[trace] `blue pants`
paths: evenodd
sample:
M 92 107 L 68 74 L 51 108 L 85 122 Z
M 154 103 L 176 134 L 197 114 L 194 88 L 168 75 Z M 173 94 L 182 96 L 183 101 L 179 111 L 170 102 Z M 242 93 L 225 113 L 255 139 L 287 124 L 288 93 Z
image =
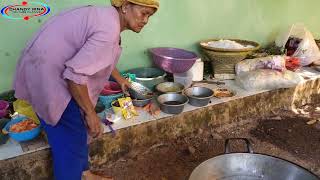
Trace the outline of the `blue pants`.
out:
M 47 124 L 40 118 L 41 124 L 45 131 L 46 132 L 51 149 L 52 153 L 53 161 L 54 174 L 55 180 L 81 180 L 81 176 L 83 171 L 88 170 L 88 155 L 87 134 L 87 130 L 82 118 L 79 107 L 75 101 L 76 100 L 71 99 L 61 118 L 56 126 L 52 126 Z

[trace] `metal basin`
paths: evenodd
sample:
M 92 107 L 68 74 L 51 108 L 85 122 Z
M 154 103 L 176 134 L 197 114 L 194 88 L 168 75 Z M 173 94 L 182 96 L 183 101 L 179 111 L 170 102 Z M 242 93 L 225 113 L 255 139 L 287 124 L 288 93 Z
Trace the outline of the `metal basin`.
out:
M 285 160 L 278 158 L 266 155 L 253 153 L 251 146 L 247 139 L 241 139 L 247 141 L 248 153 L 229 153 L 229 140 L 226 141 L 226 147 L 225 154 L 215 157 L 204 162 L 197 167 L 192 173 L 189 180 L 252 180 L 319 180 L 319 178 L 310 172 L 303 168 L 297 165 Z
M 193 106 L 200 107 L 205 106 L 209 104 L 210 100 L 213 96 L 213 91 L 211 89 L 203 87 L 191 87 L 193 88 L 189 88 L 184 91 L 185 95 L 188 96 L 189 100 L 189 104 L 191 104 Z
M 144 100 L 141 100 L 133 99 L 132 102 L 135 107 L 143 107 L 150 103 L 152 99 L 152 97 Z
M 127 73 L 135 74 L 136 76 L 136 82 L 137 82 L 143 85 L 151 90 L 154 90 L 155 86 L 163 82 L 165 82 L 165 78 L 166 74 L 165 71 L 161 70 L 157 68 L 135 68 L 137 69 L 132 69 L 127 71 Z
M 167 93 L 169 94 L 164 94 L 158 97 L 157 99 L 160 105 L 160 110 L 168 114 L 179 114 L 182 112 L 183 112 L 184 107 L 188 102 L 189 101 L 187 97 L 183 95 L 179 94 L 171 93 Z
M 184 86 L 182 84 L 173 82 L 163 82 L 165 83 L 161 83 L 156 86 L 156 90 L 162 94 L 169 93 L 182 93 L 182 92 L 184 88 Z

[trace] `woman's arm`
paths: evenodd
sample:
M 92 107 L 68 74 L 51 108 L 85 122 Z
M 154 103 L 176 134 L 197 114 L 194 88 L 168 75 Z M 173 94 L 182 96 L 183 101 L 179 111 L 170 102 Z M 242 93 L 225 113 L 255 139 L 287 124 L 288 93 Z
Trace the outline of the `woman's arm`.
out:
M 97 137 L 103 134 L 102 130 L 100 120 L 96 113 L 93 105 L 90 99 L 88 92 L 87 86 L 83 85 L 77 84 L 70 80 L 67 80 L 68 87 L 71 94 L 84 113 L 85 118 L 88 128 L 90 136 Z
M 131 85 L 129 81 L 126 79 L 122 77 L 117 68 L 115 68 L 112 72 L 112 77 L 120 84 L 123 91 L 124 92 L 126 92 L 128 88 L 130 88 Z

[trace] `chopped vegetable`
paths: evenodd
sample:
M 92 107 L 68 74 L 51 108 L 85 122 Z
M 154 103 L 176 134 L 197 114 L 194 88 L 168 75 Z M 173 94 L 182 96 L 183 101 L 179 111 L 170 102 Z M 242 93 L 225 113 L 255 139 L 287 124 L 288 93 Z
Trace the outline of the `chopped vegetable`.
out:
M 147 112 L 151 115 L 153 116 L 157 116 L 160 115 L 161 112 L 159 106 L 155 103 L 151 103 L 147 104 L 144 108 L 143 106 L 143 110 Z
M 10 127 L 10 131 L 13 132 L 17 133 L 31 130 L 39 126 L 31 119 L 27 119 L 25 120 L 15 124 Z

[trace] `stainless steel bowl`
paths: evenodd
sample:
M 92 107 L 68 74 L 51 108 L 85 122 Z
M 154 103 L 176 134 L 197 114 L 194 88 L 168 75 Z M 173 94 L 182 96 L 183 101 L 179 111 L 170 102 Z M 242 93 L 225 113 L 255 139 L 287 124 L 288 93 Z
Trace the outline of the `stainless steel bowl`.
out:
M 184 107 L 188 102 L 189 101 L 187 97 L 183 95 L 174 93 L 167 93 L 169 94 L 164 94 L 158 97 L 157 99 L 160 105 L 160 110 L 168 114 L 179 114 L 182 112 L 183 112 Z
M 189 88 L 184 91 L 185 95 L 189 98 L 189 104 L 191 104 L 193 106 L 200 107 L 205 106 L 209 104 L 210 100 L 213 96 L 214 93 L 213 92 L 211 89 L 204 87 L 192 87 L 190 88 Z
M 161 83 L 156 86 L 156 90 L 162 94 L 169 93 L 182 93 L 182 92 L 184 89 L 184 85 L 180 84 L 181 83 L 169 82 L 163 82 L 165 83 Z
M 143 107 L 150 103 L 152 99 L 152 97 L 144 100 L 141 100 L 133 99 L 132 102 L 135 107 Z
M 131 84 L 131 88 L 129 88 L 129 92 L 131 97 L 134 99 L 143 100 L 151 98 L 153 96 L 153 92 L 149 89 L 139 83 L 135 82 L 132 82 Z

